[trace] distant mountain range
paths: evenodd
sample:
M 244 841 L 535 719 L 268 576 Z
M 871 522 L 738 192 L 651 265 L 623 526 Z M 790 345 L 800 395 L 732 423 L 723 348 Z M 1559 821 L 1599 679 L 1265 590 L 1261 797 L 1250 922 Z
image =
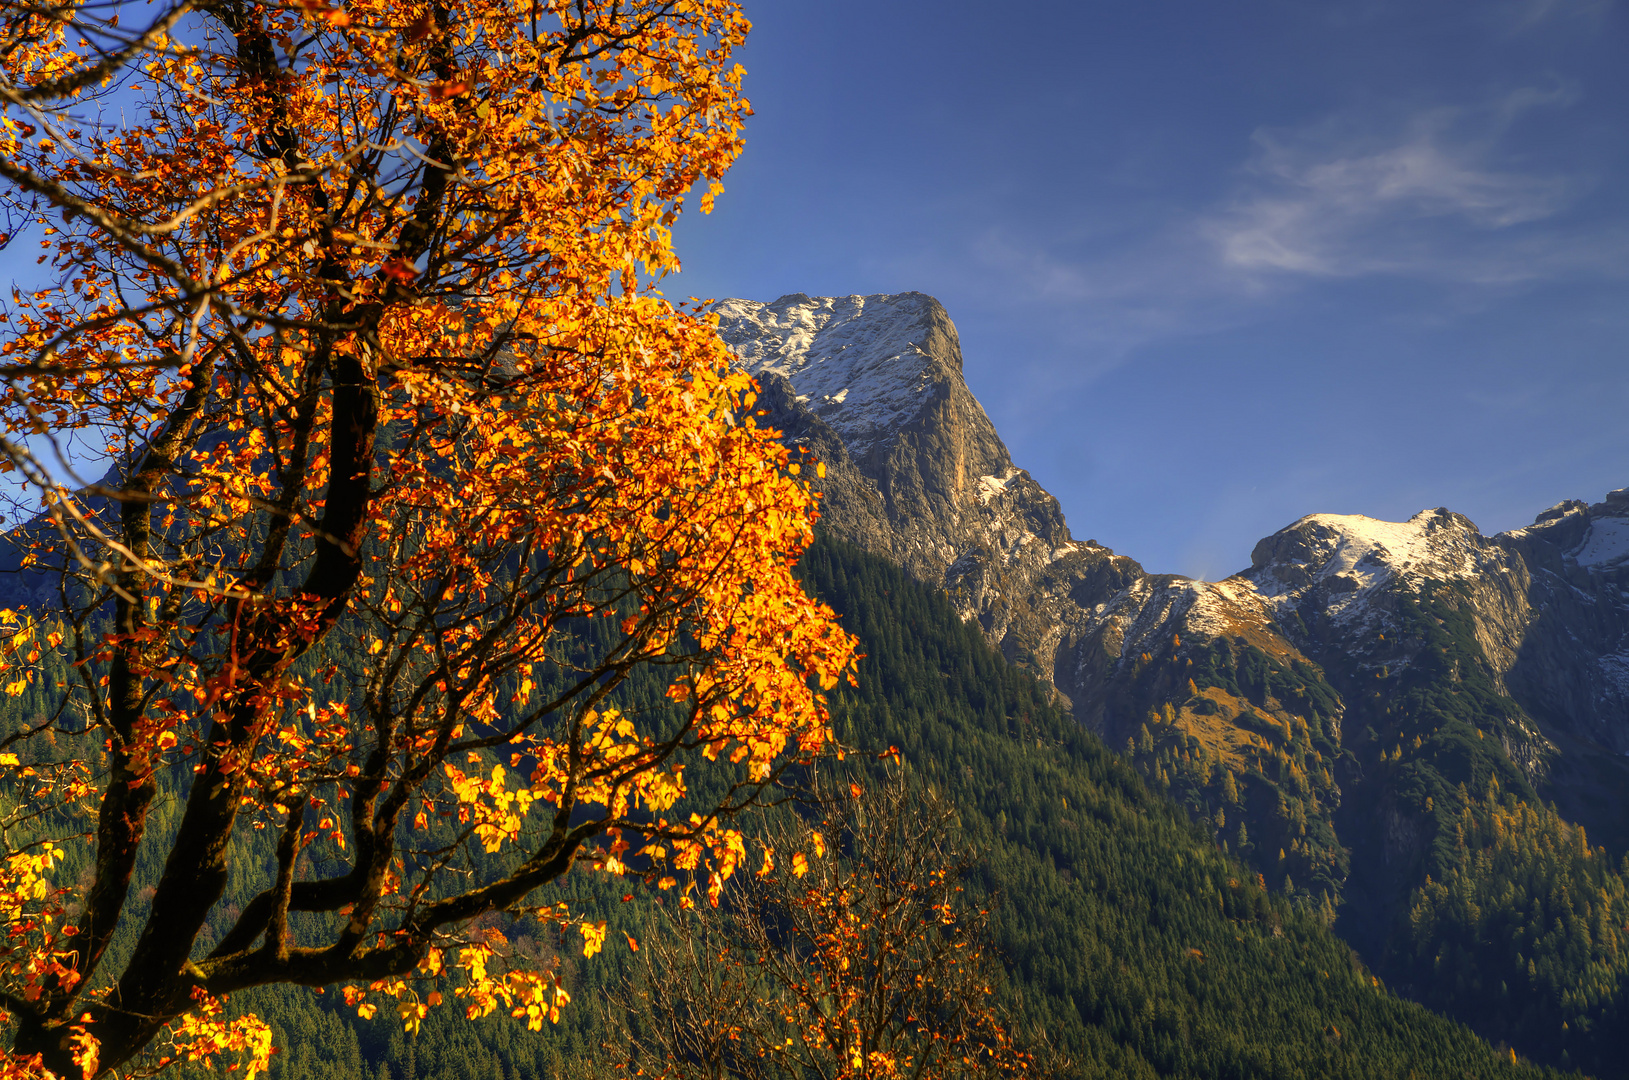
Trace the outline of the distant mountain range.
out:
M 1386 977 L 1499 1039 L 1523 1029 L 1531 1053 L 1557 1061 L 1607 1006 L 1545 1012 L 1545 977 L 1520 965 L 1545 953 L 1551 903 L 1598 910 L 1607 900 L 1579 900 L 1591 885 L 1531 884 L 1537 853 L 1499 878 L 1518 914 L 1503 948 L 1521 975 L 1456 972 L 1441 972 L 1448 922 L 1420 929 L 1431 888 L 1494 888 L 1476 870 L 1477 838 L 1524 805 L 1540 816 L 1523 828 L 1617 859 L 1629 844 L 1629 492 L 1553 505 L 1526 528 L 1485 537 L 1469 519 L 1440 507 L 1397 522 L 1314 512 L 1256 544 L 1250 568 L 1218 583 L 1147 573 L 1132 559 L 1071 535 L 1057 501 L 1016 464 L 964 380 L 957 331 L 940 303 L 920 293 L 717 303 L 721 334 L 761 385 L 759 408 L 790 444 L 825 462 L 823 527 L 940 588 L 1006 657 L 1050 682 L 1079 722 L 1132 755 L 1146 774 L 1213 826 L 1217 842 L 1250 861 L 1270 885 L 1338 914 L 1342 931 Z M 1603 962 L 1614 1017 L 1624 995 L 1623 967 L 1594 955 L 1629 933 L 1629 913 L 1616 910 L 1579 956 L 1554 972 L 1558 985 Z M 1493 915 L 1474 903 L 1454 909 L 1471 938 L 1492 932 Z

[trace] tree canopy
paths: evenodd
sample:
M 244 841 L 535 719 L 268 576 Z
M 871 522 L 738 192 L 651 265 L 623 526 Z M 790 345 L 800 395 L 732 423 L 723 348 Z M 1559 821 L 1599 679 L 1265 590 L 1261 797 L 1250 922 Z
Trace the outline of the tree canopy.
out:
M 592 955 L 605 925 L 529 899 L 587 852 L 601 870 L 659 867 L 715 896 L 745 849 L 728 820 L 790 761 L 816 753 L 828 736 L 822 696 L 853 664 L 853 641 L 791 576 L 816 512 L 795 462 L 752 417 L 752 395 L 703 311 L 672 306 L 651 285 L 677 266 L 668 230 L 693 190 L 706 210 L 749 112 L 731 56 L 749 26 L 731 0 L 383 0 L 155 3 L 133 27 L 127 4 L 4 2 L 0 31 L 0 166 L 11 248 L 37 239 L 52 280 L 3 310 L 4 469 L 27 493 L 7 635 L 6 691 L 34 703 L 3 749 L 5 853 L 0 892 L 10 931 L 0 962 L 0 1000 L 15 1034 L 6 1075 L 84 1073 L 241 1050 L 252 1076 L 271 1048 L 265 1026 L 220 1011 L 221 995 L 265 983 L 342 984 L 360 1010 L 385 997 L 411 1027 L 448 987 L 472 1017 L 501 1007 L 541 1023 L 566 996 L 548 974 L 492 949 L 483 919 L 505 912 L 577 928 Z M 219 937 L 201 936 L 234 873 L 265 879 Z M 139 848 L 165 849 L 164 871 L 136 915 L 130 886 Z M 659 672 L 666 695 L 634 709 L 616 691 L 635 673 Z M 686 767 L 698 761 L 726 780 L 687 800 Z M 262 829 L 276 858 L 247 859 Z

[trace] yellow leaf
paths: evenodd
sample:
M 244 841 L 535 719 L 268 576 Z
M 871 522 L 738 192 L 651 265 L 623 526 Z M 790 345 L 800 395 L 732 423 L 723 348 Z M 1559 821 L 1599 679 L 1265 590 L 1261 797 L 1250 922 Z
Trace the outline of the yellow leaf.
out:
M 606 923 L 603 919 L 595 923 L 584 922 L 579 927 L 584 939 L 583 956 L 591 957 L 601 950 L 606 934 Z

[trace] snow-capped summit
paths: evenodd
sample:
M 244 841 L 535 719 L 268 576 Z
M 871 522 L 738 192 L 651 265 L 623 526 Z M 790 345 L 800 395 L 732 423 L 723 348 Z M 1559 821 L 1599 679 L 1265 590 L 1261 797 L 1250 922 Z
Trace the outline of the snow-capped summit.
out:
M 991 422 L 964 382 L 958 335 L 942 305 L 922 293 L 813 298 L 798 292 L 769 303 L 732 299 L 715 304 L 720 334 L 747 371 L 758 377 L 770 423 L 826 461 L 827 521 L 867 547 L 888 553 L 917 575 L 936 581 L 971 548 L 986 550 L 1004 561 L 1045 557 L 1069 543 L 1055 501 L 1015 466 Z
M 721 335 L 749 373 L 774 372 L 790 380 L 799 401 L 840 435 L 852 455 L 859 459 L 920 416 L 951 365 L 959 379 L 960 353 L 954 327 L 938 301 L 920 292 L 815 298 L 793 293 L 768 303 L 729 298 L 714 305 Z
M 1316 588 L 1329 615 L 1346 620 L 1363 613 L 1364 602 L 1376 589 L 1395 582 L 1413 589 L 1429 579 L 1441 582 L 1476 575 L 1500 564 L 1504 553 L 1466 517 L 1441 508 L 1421 511 L 1402 523 L 1363 516 L 1323 513 L 1309 515 L 1259 542 L 1252 553 L 1252 568 L 1242 576 L 1278 606 L 1302 604 L 1308 591 Z

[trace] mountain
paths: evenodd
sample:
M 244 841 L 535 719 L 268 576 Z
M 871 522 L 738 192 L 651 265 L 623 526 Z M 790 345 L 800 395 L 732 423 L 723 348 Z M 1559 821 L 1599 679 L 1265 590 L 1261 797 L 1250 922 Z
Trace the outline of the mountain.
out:
M 1312 514 L 1257 544 L 1250 569 L 1239 576 L 1282 617 L 1300 616 L 1297 636 L 1322 649 L 1335 648 L 1355 658 L 1357 670 L 1402 669 L 1414 660 L 1418 642 L 1396 638 L 1384 646 L 1377 636 L 1396 624 L 1395 597 L 1418 594 L 1429 583 L 1452 586 L 1462 594 L 1477 643 L 1498 689 L 1522 705 L 1507 746 L 1533 777 L 1541 777 L 1558 748 L 1546 741 L 1545 731 L 1618 756 L 1629 754 L 1629 489 L 1609 493 L 1602 503 L 1563 502 L 1541 514 L 1531 526 L 1487 538 L 1467 519 L 1444 508 L 1421 512 L 1402 524 L 1354 516 Z
M 996 943 L 1012 969 L 1005 991 L 1030 1029 L 1040 1028 L 1073 1063 L 1066 1076 L 1142 1078 L 1496 1076 L 1527 1072 L 1506 1046 L 1495 1051 L 1463 1028 L 1395 996 L 1329 928 L 1323 913 L 1265 888 L 1122 759 L 1048 701 L 1044 685 L 1000 660 L 975 623 L 963 622 L 942 591 L 912 580 L 901 568 L 826 535 L 809 550 L 799 568 L 807 587 L 835 607 L 866 653 L 857 686 L 833 694 L 833 719 L 847 740 L 862 747 L 899 746 L 912 773 L 954 800 L 962 833 L 979 851 L 978 871 L 968 887 L 993 908 Z
M 963 618 L 976 618 L 1003 655 L 1038 672 L 1068 697 L 1073 683 L 1052 671 L 1052 660 L 1094 602 L 1145 576 L 1140 566 L 1091 541 L 1077 542 L 1070 535 L 1057 500 L 1017 466 L 962 377 L 962 359 L 956 330 L 939 302 L 918 292 L 895 295 L 814 299 L 797 293 L 767 304 L 731 299 L 716 304 L 720 333 L 760 384 L 760 407 L 770 423 L 826 464 L 824 516 L 828 530 L 870 551 L 887 556 L 919 579 L 946 588 Z
M 1142 718 L 1115 708 L 1128 661 L 1182 630 L 1199 639 L 1244 635 L 1278 655 L 1299 660 L 1299 648 L 1358 657 L 1358 671 L 1406 664 L 1406 642 L 1379 649 L 1367 641 L 1386 629 L 1391 596 L 1428 580 L 1465 584 L 1477 638 L 1498 685 L 1542 725 L 1617 755 L 1629 754 L 1629 488 L 1611 493 L 1599 504 L 1565 501 L 1546 511 L 1530 527 L 1485 538 L 1469 520 L 1440 507 L 1395 524 L 1353 515 L 1312 514 L 1258 543 L 1248 570 L 1216 584 L 1145 573 L 1136 562 L 1070 535 L 1057 501 L 1017 466 L 965 382 L 957 333 L 942 305 L 922 293 L 815 299 L 796 293 L 767 304 L 728 299 L 716 305 L 722 336 L 760 382 L 767 418 L 828 464 L 826 522 L 833 531 L 947 590 L 964 618 L 977 618 L 991 642 L 1053 683 L 1090 727 L 1112 732 Z M 1539 772 L 1551 751 L 1531 724 L 1510 746 Z M 1291 633 L 1278 624 L 1287 616 L 1300 619 Z
M 733 299 L 716 304 L 721 334 L 760 383 L 763 419 L 824 464 L 823 509 L 827 531 L 893 561 L 945 594 L 1003 655 L 1050 682 L 1078 722 L 1131 755 L 1140 769 L 1284 894 L 1325 911 L 1377 969 L 1416 995 L 1545 1060 L 1619 1070 L 1629 1046 L 1610 1021 L 1629 997 L 1629 912 L 1616 902 L 1629 867 L 1615 868 L 1629 834 L 1629 490 L 1549 508 L 1528 528 L 1486 537 L 1466 517 L 1438 508 L 1396 524 L 1352 515 L 1310 514 L 1257 544 L 1249 568 L 1219 583 L 1147 573 L 1133 560 L 1071 535 L 1056 500 L 1015 464 L 963 379 L 959 344 L 948 314 L 931 296 L 909 294 L 823 298 L 794 294 L 767 304 Z

